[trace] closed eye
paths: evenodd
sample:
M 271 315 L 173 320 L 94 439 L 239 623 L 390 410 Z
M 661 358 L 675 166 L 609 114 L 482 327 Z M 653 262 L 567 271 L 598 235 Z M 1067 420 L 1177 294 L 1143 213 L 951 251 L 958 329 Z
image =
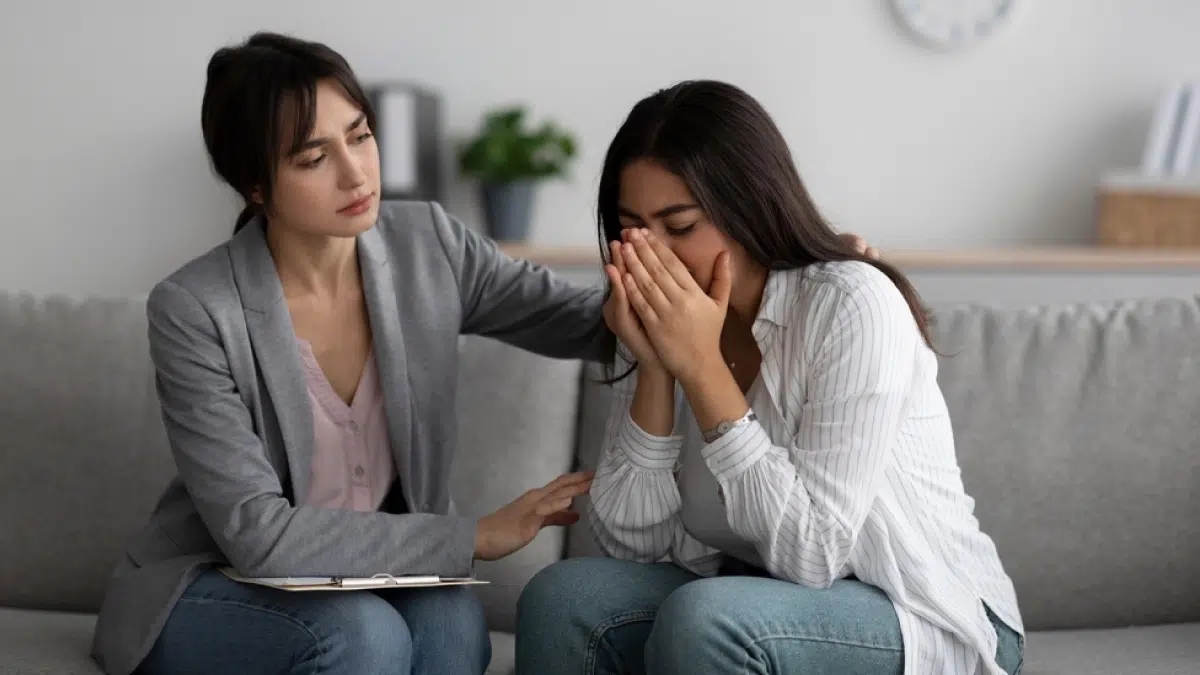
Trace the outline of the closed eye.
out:
M 666 228 L 668 235 L 675 237 L 684 236 L 692 232 L 695 228 L 696 224 L 695 223 L 681 227 L 670 227 Z

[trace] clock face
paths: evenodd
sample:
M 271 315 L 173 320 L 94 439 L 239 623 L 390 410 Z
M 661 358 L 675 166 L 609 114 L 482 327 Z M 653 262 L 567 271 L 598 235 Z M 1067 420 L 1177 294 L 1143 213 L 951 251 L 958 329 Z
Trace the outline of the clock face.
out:
M 891 0 L 895 10 L 901 20 L 919 39 L 933 47 L 950 50 L 963 48 L 987 37 L 1011 18 L 1017 0 Z

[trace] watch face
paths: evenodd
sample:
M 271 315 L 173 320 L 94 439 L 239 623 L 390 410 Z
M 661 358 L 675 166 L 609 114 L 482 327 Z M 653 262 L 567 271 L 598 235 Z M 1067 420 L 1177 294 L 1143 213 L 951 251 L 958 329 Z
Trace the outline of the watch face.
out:
M 990 35 L 1012 17 L 1017 0 L 891 0 L 901 20 L 918 39 L 931 46 L 944 49 L 958 49 L 974 43 Z

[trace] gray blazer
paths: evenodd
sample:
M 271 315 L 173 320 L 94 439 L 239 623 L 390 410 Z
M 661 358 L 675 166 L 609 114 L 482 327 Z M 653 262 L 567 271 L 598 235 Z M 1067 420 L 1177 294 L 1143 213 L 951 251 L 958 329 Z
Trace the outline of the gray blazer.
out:
M 312 418 L 292 325 L 261 221 L 253 221 L 228 241 L 186 265 L 153 288 L 147 304 L 150 346 L 164 422 L 178 473 L 163 494 L 146 526 L 133 536 L 111 579 L 94 634 L 93 656 L 107 673 L 128 675 L 151 649 L 177 598 L 206 565 L 229 564 L 249 576 L 415 574 L 463 575 L 472 572 L 475 519 L 457 516 L 447 486 L 456 444 L 455 388 L 459 334 L 486 335 L 551 358 L 597 357 L 602 340 L 602 289 L 571 285 L 541 267 L 504 256 L 489 240 L 473 233 L 435 204 L 420 202 L 383 203 L 376 226 L 358 237 L 358 253 L 386 408 L 387 422 L 402 498 L 383 512 L 365 513 L 305 506 L 312 452 Z

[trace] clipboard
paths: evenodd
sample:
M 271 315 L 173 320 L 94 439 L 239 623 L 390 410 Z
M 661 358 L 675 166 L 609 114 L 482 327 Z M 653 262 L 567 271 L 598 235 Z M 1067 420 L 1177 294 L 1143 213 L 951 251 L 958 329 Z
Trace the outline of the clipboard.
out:
M 373 590 L 395 588 L 421 588 L 486 584 L 490 582 L 470 577 L 444 577 L 433 575 L 394 576 L 389 574 L 378 574 L 371 577 L 243 577 L 230 567 L 219 567 L 220 571 L 233 581 L 258 585 L 289 591 L 338 591 Z

